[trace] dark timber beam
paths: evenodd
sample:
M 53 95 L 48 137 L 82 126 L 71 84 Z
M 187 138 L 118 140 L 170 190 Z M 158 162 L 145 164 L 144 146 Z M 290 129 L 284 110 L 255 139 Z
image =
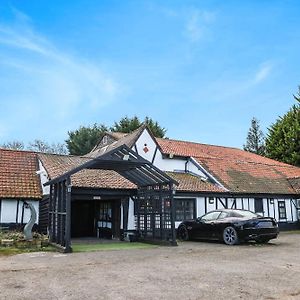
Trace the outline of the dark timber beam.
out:
M 65 182 L 66 186 L 66 211 L 65 238 L 65 252 L 67 253 L 72 252 L 71 243 L 71 180 L 69 176 Z

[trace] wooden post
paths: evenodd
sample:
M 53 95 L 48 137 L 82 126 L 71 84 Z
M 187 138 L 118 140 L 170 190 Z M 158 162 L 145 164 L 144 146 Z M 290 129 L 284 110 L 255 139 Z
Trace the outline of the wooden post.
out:
M 72 252 L 71 243 L 71 180 L 69 176 L 65 182 L 66 184 L 66 211 L 65 234 L 65 252 L 68 253 Z
M 51 234 L 52 236 L 51 228 L 52 224 L 51 226 L 52 215 L 53 197 L 53 192 L 54 186 L 52 185 L 50 185 L 50 193 L 49 198 L 48 215 L 48 229 L 49 239 L 51 242 Z
M 160 183 L 159 188 L 159 203 L 160 209 L 159 207 L 160 219 L 160 239 L 163 239 L 163 212 L 164 202 L 162 194 L 162 186 Z
M 171 225 L 171 235 L 172 239 L 171 243 L 173 246 L 177 246 L 176 238 L 175 223 L 175 207 L 173 191 L 173 185 L 171 184 L 169 184 L 170 202 L 171 208 L 170 212 L 171 216 L 170 215 Z
M 137 218 L 137 231 L 139 236 L 140 234 L 140 198 L 139 194 L 140 192 L 140 188 L 138 187 L 137 197 L 133 200 L 138 202 L 135 204 L 137 208 L 136 210 Z

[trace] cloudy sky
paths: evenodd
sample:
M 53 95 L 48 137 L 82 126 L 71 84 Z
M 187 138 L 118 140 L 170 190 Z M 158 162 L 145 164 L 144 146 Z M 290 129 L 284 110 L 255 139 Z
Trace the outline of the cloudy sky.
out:
M 167 128 L 167 136 L 171 138 L 189 140 L 212 144 L 241 147 L 245 141 L 251 118 L 255 116 L 259 119 L 264 130 L 281 115 L 285 113 L 294 102 L 292 95 L 296 93 L 300 82 L 300 5 L 298 1 L 217 1 L 167 0 L 163 1 L 139 0 L 134 1 L 36 0 L 0 0 L 0 144 L 12 140 L 21 140 L 25 142 L 38 138 L 51 142 L 63 142 L 69 130 L 77 129 L 81 125 L 104 123 L 109 125 L 124 116 L 151 117 Z

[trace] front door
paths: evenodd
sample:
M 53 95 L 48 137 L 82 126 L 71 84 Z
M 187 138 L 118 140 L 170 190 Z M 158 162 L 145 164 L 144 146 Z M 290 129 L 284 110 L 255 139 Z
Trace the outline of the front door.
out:
M 97 229 L 97 236 L 100 238 L 107 238 L 109 239 L 117 237 L 118 239 L 120 236 L 120 200 L 114 200 L 110 201 L 99 201 L 98 204 L 98 212 L 99 212 L 97 224 L 96 223 Z

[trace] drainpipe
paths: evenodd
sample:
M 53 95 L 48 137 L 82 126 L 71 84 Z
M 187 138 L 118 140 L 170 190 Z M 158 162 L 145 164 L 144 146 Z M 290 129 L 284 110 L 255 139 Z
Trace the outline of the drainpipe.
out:
M 190 160 L 190 158 L 187 158 L 187 161 L 185 163 L 185 173 L 187 173 L 188 169 L 187 171 L 187 166 Z

